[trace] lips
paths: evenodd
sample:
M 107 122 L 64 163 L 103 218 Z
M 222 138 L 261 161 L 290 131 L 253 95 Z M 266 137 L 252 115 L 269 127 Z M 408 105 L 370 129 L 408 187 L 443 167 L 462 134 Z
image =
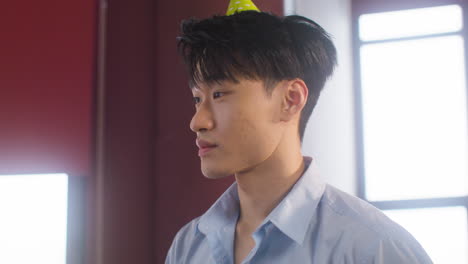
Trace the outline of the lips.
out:
M 209 148 L 216 147 L 217 145 L 208 141 L 203 140 L 199 139 L 196 140 L 196 145 L 201 149 L 205 148 Z
M 199 150 L 198 154 L 200 157 L 204 156 L 213 149 L 217 147 L 217 145 L 208 141 L 198 139 L 196 140 L 196 144 L 199 148 Z

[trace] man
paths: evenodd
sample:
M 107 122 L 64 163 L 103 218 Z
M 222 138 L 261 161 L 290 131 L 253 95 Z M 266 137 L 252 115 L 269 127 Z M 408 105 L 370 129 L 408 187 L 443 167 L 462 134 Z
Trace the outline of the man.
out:
M 217 179 L 234 175 L 236 181 L 206 213 L 190 222 L 178 232 L 168 253 L 166 263 L 305 263 L 325 264 L 352 263 L 433 263 L 422 248 L 409 233 L 366 202 L 338 190 L 322 182 L 317 174 L 315 160 L 301 155 L 301 144 L 306 124 L 327 78 L 331 75 L 336 62 L 335 47 L 326 32 L 315 22 L 300 16 L 277 17 L 271 14 L 255 11 L 233 12 L 232 16 L 216 16 L 203 20 L 190 20 L 183 22 L 179 48 L 190 74 L 190 83 L 196 110 L 190 125 L 191 130 L 196 133 L 202 172 L 207 178 Z

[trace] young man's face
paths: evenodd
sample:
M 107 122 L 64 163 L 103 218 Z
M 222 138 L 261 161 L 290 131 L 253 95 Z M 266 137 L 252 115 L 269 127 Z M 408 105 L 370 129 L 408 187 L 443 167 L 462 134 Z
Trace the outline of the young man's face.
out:
M 263 82 L 241 79 L 239 83 L 226 81 L 219 84 L 215 83 L 210 85 L 202 84 L 192 90 L 196 105 L 196 111 L 189 126 L 197 135 L 198 145 L 202 147 L 200 151 L 201 168 L 204 175 L 209 178 L 222 178 L 236 173 L 249 171 L 272 155 L 281 139 L 284 129 L 279 117 L 281 109 L 281 93 L 275 88 L 271 96 L 267 95 Z M 204 145 L 201 141 L 205 141 L 216 146 L 212 148 L 203 149 Z

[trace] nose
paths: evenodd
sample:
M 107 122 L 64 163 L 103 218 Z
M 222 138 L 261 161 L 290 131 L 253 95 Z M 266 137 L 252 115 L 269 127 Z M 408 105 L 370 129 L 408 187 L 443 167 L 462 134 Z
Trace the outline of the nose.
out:
M 206 104 L 201 104 L 196 111 L 190 122 L 190 128 L 192 131 L 196 133 L 201 131 L 205 131 L 213 129 L 214 125 L 214 121 L 213 119 L 212 112 Z

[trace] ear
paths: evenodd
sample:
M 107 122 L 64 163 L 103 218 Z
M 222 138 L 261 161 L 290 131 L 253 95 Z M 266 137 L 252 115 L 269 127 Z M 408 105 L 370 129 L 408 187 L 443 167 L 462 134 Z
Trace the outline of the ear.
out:
M 293 79 L 295 80 L 288 81 L 285 87 L 281 107 L 282 107 L 281 112 L 281 121 L 289 121 L 296 117 L 300 118 L 299 117 L 301 111 L 304 107 L 307 102 L 308 93 L 308 89 L 306 85 L 303 80 L 299 79 Z

